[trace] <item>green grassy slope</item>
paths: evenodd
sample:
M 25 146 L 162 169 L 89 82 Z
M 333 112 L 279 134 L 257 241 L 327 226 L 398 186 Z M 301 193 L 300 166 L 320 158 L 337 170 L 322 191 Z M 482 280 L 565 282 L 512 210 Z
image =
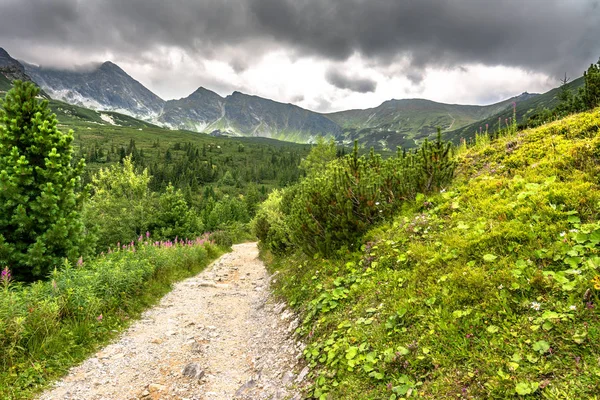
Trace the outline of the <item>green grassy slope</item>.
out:
M 461 128 L 495 114 L 505 109 L 512 103 L 513 99 L 486 106 L 447 104 L 420 99 L 389 100 L 375 108 L 363 110 L 350 110 L 325 115 L 344 128 L 344 139 L 349 142 L 358 139 L 362 145 L 393 149 L 397 146 L 408 147 L 416 147 L 424 138 L 429 137 L 437 131 L 437 126 L 441 127 L 443 132 Z M 534 95 L 525 94 L 515 98 L 515 99 L 536 97 Z
M 470 139 L 474 137 L 475 133 L 479 131 L 480 127 L 484 130 L 487 123 L 491 133 L 497 130 L 499 117 L 503 124 L 505 124 L 505 119 L 512 117 L 513 112 L 509 103 L 503 110 L 485 118 L 460 128 L 444 133 L 445 138 L 458 143 L 461 138 Z M 545 108 L 551 109 L 557 106 L 559 103 L 557 96 L 561 89 L 555 88 L 541 95 L 521 101 L 517 101 L 517 120 L 520 124 L 526 123 L 527 119 L 539 111 Z M 584 86 L 584 79 L 581 77 L 567 84 L 573 94 L 576 94 L 579 88 Z
M 300 254 L 273 259 L 268 255 L 271 270 L 278 270 L 277 289 L 305 317 L 298 331 L 309 342 L 305 352 L 315 385 L 310 395 L 324 399 L 393 399 L 408 398 L 441 399 L 457 398 L 484 399 L 499 398 L 595 399 L 600 391 L 600 249 L 600 108 L 488 143 L 484 141 L 459 152 L 456 182 L 438 194 L 408 203 L 401 212 L 382 226 L 376 227 L 364 237 L 361 251 L 340 253 L 335 259 L 310 258 Z

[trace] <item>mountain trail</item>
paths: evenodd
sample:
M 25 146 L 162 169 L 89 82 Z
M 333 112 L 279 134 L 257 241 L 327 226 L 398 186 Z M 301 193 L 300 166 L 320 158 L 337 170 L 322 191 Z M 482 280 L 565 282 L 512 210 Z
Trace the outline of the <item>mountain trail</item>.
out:
M 204 400 L 233 399 L 301 399 L 299 387 L 303 385 L 309 369 L 299 366 L 303 346 L 291 337 L 299 322 L 285 304 L 275 302 L 270 295 L 269 283 L 276 278 L 268 274 L 263 263 L 259 260 L 256 243 L 246 243 L 233 246 L 233 251 L 223 256 L 197 276 L 178 283 L 157 305 L 143 314 L 142 318 L 125 331 L 116 342 L 107 346 L 78 366 L 72 368 L 68 375 L 40 396 L 41 400 L 60 399 L 190 399 Z

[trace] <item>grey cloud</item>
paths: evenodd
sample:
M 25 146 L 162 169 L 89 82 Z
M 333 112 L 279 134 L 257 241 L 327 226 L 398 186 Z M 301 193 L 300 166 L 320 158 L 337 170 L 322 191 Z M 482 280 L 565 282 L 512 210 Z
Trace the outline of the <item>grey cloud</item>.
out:
M 53 49 L 67 47 L 80 56 L 111 52 L 126 55 L 152 51 L 165 46 L 175 46 L 205 58 L 217 57 L 225 50 L 239 54 L 229 60 L 235 69 L 243 69 L 245 63 L 269 50 L 284 48 L 300 54 L 341 61 L 356 53 L 376 61 L 376 65 L 391 64 L 401 57 L 409 59 L 410 78 L 417 81 L 426 67 L 455 67 L 471 63 L 514 66 L 557 75 L 567 72 L 572 75 L 578 74 L 600 55 L 600 17 L 597 0 L 498 0 L 492 1 L 470 0 L 421 0 L 415 1 L 375 0 L 172 0 L 167 2 L 162 0 L 1 0 L 0 5 L 0 37 L 26 55 L 29 44 L 51 53 Z
M 305 96 L 301 94 L 297 94 L 299 95 L 292 96 L 292 97 L 290 100 L 291 103 L 294 104 L 299 103 L 305 100 Z
M 355 78 L 349 77 L 345 75 L 338 70 L 330 67 L 326 74 L 326 78 L 327 82 L 336 87 L 341 89 L 345 89 L 350 90 L 356 92 L 363 93 L 374 92 L 377 86 L 377 82 L 366 78 Z

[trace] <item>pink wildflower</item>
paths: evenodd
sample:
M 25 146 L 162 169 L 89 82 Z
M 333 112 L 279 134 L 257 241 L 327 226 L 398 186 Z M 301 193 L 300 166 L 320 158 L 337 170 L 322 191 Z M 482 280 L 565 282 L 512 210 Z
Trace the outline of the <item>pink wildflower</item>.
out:
M 98 322 L 101 322 L 103 319 L 103 315 L 101 314 L 96 318 Z
M 5 267 L 0 273 L 0 282 L 4 287 L 8 287 L 9 283 L 12 281 L 12 277 L 11 272 L 8 267 L 9 266 L 5 266 Z

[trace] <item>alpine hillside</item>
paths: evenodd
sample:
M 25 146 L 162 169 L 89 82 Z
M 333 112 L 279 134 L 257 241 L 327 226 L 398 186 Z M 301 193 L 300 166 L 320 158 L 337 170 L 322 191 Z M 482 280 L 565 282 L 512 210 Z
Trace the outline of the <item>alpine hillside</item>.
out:
M 440 103 L 423 99 L 413 99 L 389 100 L 374 108 L 362 110 L 348 110 L 325 115 L 342 127 L 344 131 L 344 138 L 348 141 L 358 140 L 362 143 L 371 146 L 393 149 L 398 146 L 409 148 L 415 147 L 424 139 L 433 135 L 439 126 L 445 132 L 458 129 L 508 109 L 513 102 L 520 102 L 537 97 L 536 94 L 524 93 L 518 96 L 493 104 L 484 106 L 449 104 Z

